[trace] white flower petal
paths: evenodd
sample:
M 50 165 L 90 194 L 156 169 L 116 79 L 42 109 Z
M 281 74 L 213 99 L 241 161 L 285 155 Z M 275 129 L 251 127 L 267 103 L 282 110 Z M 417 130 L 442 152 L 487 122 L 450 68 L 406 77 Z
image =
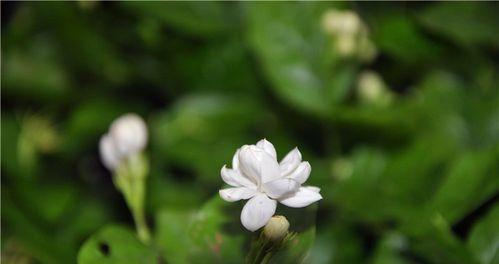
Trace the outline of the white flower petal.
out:
M 239 154 L 239 160 L 240 170 L 243 174 L 249 178 L 253 179 L 258 184 L 266 182 L 280 178 L 279 166 L 275 158 L 262 149 L 254 145 L 246 145 L 241 148 Z
M 124 156 L 128 156 L 132 155 L 141 150 L 145 148 L 147 141 L 147 127 L 143 119 L 139 116 L 135 114 L 125 114 L 114 121 L 111 125 L 109 132 L 120 155 Z
M 286 177 L 294 180 L 301 184 L 303 184 L 308 178 L 311 172 L 311 168 L 310 164 L 306 161 L 301 163 L 300 164 L 294 171 L 293 171 L 288 175 Z
M 266 140 L 267 139 L 261 139 L 256 145 L 256 146 L 261 148 L 267 152 L 269 154 L 275 159 L 277 159 L 277 156 L 276 151 L 272 143 Z
M 281 176 L 279 168 L 279 164 L 278 164 L 276 159 L 269 155 L 269 154 L 265 153 L 265 155 L 262 155 L 261 164 L 261 181 L 262 183 L 266 183 L 281 178 Z
M 109 134 L 106 134 L 101 137 L 99 144 L 99 150 L 102 163 L 110 170 L 114 170 L 118 165 L 120 161 L 120 158 L 113 141 Z
M 231 202 L 233 202 L 244 199 L 248 199 L 254 196 L 257 190 L 244 187 L 237 187 L 235 188 L 229 188 L 220 190 L 219 193 L 220 197 L 226 201 Z
M 297 149 L 299 148 L 295 148 L 287 154 L 280 163 L 279 165 L 280 167 L 281 175 L 286 175 L 293 171 L 296 167 L 297 168 L 300 163 L 302 159 L 301 152 Z
M 256 185 L 249 179 L 245 177 L 238 171 L 233 169 L 229 169 L 224 165 L 221 170 L 221 176 L 223 180 L 223 181 L 232 186 L 237 187 L 243 187 L 241 186 L 248 187 L 252 187 L 256 188 Z
M 232 169 L 239 171 L 240 170 L 239 167 L 239 155 L 240 149 L 238 149 L 234 155 L 232 161 Z
M 265 152 L 256 146 L 244 145 L 239 151 L 238 160 L 239 158 L 239 169 L 242 173 L 256 181 L 257 183 L 260 182 L 260 170 L 261 172 L 260 159 L 261 153 Z
M 264 188 L 267 195 L 272 198 L 276 199 L 293 192 L 297 191 L 300 186 L 300 184 L 296 181 L 292 179 L 279 179 L 277 180 L 271 181 L 264 184 Z
M 321 189 L 319 187 L 313 186 L 307 186 L 303 187 L 305 188 L 318 193 L 318 191 L 319 193 Z
M 265 225 L 274 214 L 276 209 L 276 201 L 268 198 L 265 194 L 257 194 L 246 203 L 241 213 L 241 221 L 244 227 L 252 232 L 257 230 Z
M 307 206 L 313 203 L 322 199 L 322 197 L 318 192 L 316 187 L 311 186 L 309 187 L 300 187 L 298 191 L 292 195 L 279 200 L 279 202 L 289 207 L 291 207 L 298 208 Z

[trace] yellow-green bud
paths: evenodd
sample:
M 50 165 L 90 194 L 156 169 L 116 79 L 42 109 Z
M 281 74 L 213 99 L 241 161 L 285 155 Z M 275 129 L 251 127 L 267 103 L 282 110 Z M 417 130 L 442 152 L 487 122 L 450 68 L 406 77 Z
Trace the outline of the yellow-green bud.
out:
M 263 232 L 264 236 L 273 241 L 278 241 L 282 240 L 288 233 L 289 225 L 289 223 L 285 216 L 278 215 L 274 215 L 268 222 L 264 228 Z

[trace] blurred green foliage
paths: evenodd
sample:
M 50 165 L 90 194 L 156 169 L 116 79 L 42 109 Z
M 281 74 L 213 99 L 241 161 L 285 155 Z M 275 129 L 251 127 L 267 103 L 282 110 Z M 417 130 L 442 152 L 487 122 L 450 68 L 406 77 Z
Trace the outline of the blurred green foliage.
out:
M 218 198 L 217 190 L 223 185 L 218 171 L 241 145 L 253 143 L 265 137 L 275 144 L 280 158 L 296 145 L 313 167 L 309 184 L 321 187 L 324 199 L 307 213 L 278 206 L 291 220 L 291 230 L 302 231 L 302 244 L 276 262 L 294 262 L 306 254 L 306 263 L 499 263 L 499 78 L 499 6 L 495 3 L 465 3 L 437 2 L 420 3 L 316 2 L 270 3 L 232 2 L 38 2 L 2 2 L 2 117 L 1 150 L 2 260 L 10 263 L 104 263 L 174 263 L 239 263 L 244 257 L 250 235 L 238 222 L 242 203 L 228 204 Z M 145 118 L 151 131 L 148 153 L 152 163 L 148 186 L 147 215 L 155 234 L 154 248 L 143 246 L 134 236 L 131 217 L 120 194 L 115 190 L 109 172 L 99 163 L 98 140 L 113 119 L 126 112 L 137 112 Z M 372 61 L 341 57 L 321 25 L 324 13 L 332 9 L 352 10 L 361 16 L 378 51 Z M 377 103 L 376 92 L 367 102 L 360 99 L 358 78 L 366 69 L 381 75 L 383 93 L 391 95 L 389 102 Z

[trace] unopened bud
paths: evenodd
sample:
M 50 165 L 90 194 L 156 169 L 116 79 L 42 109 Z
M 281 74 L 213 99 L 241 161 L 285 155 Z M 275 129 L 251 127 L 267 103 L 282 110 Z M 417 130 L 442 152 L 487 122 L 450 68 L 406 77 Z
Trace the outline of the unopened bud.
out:
M 274 215 L 268 222 L 264 228 L 263 232 L 264 236 L 273 241 L 281 241 L 288 233 L 289 227 L 289 223 L 285 216 L 278 215 Z
M 370 71 L 366 71 L 361 73 L 358 79 L 358 90 L 357 92 L 360 100 L 364 103 L 382 106 L 385 106 L 390 104 L 392 97 L 391 93 L 386 86 L 386 85 L 380 75 L 374 72 Z
M 135 114 L 126 114 L 113 121 L 109 130 L 109 132 L 102 136 L 100 143 L 100 153 L 102 161 L 107 168 L 114 171 L 118 165 L 119 166 L 122 161 L 138 155 L 145 147 L 147 142 L 147 127 L 143 119 L 139 116 Z
M 337 38 L 336 43 L 336 50 L 341 57 L 349 57 L 353 56 L 356 52 L 357 46 L 357 42 L 354 36 L 348 35 L 344 35 L 346 36 L 341 36 Z
M 143 119 L 139 116 L 135 114 L 130 113 L 122 116 L 117 119 L 112 123 L 110 128 L 109 133 L 113 139 L 116 147 L 119 152 L 121 156 L 128 156 L 136 153 L 144 148 L 147 142 L 147 127 Z
M 323 15 L 322 22 L 323 29 L 328 33 L 335 35 L 355 35 L 362 27 L 362 22 L 357 14 L 354 12 L 346 10 L 345 11 L 337 10 L 329 10 Z

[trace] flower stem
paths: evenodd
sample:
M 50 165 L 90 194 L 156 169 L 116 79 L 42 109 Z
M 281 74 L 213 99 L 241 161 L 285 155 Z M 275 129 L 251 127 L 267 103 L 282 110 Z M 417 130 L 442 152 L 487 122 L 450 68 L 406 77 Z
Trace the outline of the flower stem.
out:
M 129 205 L 135 224 L 138 237 L 143 243 L 148 244 L 150 240 L 150 234 L 148 226 L 146 221 L 144 209 L 145 191 L 145 177 L 135 177 L 133 176 L 128 178 L 130 182 Z
M 117 171 L 114 178 L 116 187 L 121 191 L 130 210 L 135 223 L 137 235 L 140 241 L 147 245 L 150 240 L 150 233 L 145 216 L 144 207 L 146 188 L 145 182 L 146 180 L 146 170 L 133 170 L 138 166 L 145 166 L 140 162 L 145 162 L 145 160 L 136 159 L 132 166 L 124 166 Z
M 150 240 L 150 234 L 149 229 L 146 222 L 144 212 L 143 210 L 132 210 L 132 214 L 134 219 L 135 224 L 138 237 L 143 243 L 148 244 Z
M 252 241 L 250 250 L 245 260 L 245 264 L 265 264 L 270 263 L 271 259 L 281 250 L 288 245 L 291 240 L 295 237 L 296 233 L 290 233 L 286 230 L 287 233 L 284 238 L 278 240 L 269 238 L 265 234 L 265 232 L 261 232 L 258 237 L 254 237 Z
M 261 234 L 256 238 L 254 238 L 252 242 L 250 251 L 247 256 L 246 259 L 246 263 L 249 264 L 257 264 L 266 263 L 265 259 L 269 260 L 271 256 L 272 242 L 267 239 Z

